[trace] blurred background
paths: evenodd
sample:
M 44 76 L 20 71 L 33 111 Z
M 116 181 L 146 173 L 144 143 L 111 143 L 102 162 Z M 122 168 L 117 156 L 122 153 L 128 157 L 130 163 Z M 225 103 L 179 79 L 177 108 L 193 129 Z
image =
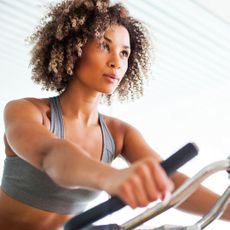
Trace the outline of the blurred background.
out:
M 141 20 L 149 29 L 154 46 L 153 54 L 152 77 L 147 85 L 144 97 L 136 102 L 125 104 L 120 104 L 116 102 L 110 107 L 101 106 L 100 110 L 105 113 L 117 117 L 130 123 L 138 128 L 151 146 L 164 158 L 166 158 L 188 142 L 195 142 L 201 151 L 198 156 L 179 170 L 191 177 L 209 163 L 227 158 L 230 154 L 230 50 L 230 2 L 226 0 L 179 0 L 175 1 L 165 0 L 123 0 L 122 3 L 127 6 L 131 14 Z M 4 127 L 2 115 L 5 104 L 10 100 L 25 97 L 47 97 L 55 94 L 50 92 L 42 91 L 40 86 L 33 84 L 30 78 L 31 70 L 29 66 L 30 58 L 29 52 L 31 47 L 24 41 L 33 31 L 46 11 L 45 5 L 57 1 L 39 0 L 0 0 L 0 89 L 0 111 L 1 115 L 0 124 L 0 136 L 3 137 L 4 132 Z M 187 225 L 195 223 L 199 217 L 173 210 L 169 210 L 146 224 L 153 226 L 159 226 L 165 224 Z M 204 182 L 204 185 L 218 193 L 221 194 L 229 183 L 226 172 L 221 172 L 212 176 Z M 131 210 L 127 207 L 102 220 L 103 223 L 123 223 L 144 209 Z M 229 223 L 218 220 L 206 228 L 210 230 L 229 230 Z M 4 157 L 4 146 L 2 137 L 0 147 L 0 179 L 1 179 Z M 114 162 L 114 167 L 126 167 L 125 163 L 120 159 Z M 104 193 L 96 202 L 108 198 Z

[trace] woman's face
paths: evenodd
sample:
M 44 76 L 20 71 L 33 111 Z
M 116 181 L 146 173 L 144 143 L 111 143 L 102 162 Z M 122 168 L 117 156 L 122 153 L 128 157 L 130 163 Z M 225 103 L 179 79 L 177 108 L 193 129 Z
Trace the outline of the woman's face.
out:
M 96 39 L 87 42 L 83 49 L 82 57 L 76 69 L 76 80 L 89 89 L 99 92 L 107 94 L 111 94 L 116 88 L 121 80 L 124 76 L 127 70 L 128 66 L 128 59 L 130 55 L 130 37 L 128 31 L 125 27 L 118 25 L 113 25 L 105 31 L 103 36 L 100 40 Z

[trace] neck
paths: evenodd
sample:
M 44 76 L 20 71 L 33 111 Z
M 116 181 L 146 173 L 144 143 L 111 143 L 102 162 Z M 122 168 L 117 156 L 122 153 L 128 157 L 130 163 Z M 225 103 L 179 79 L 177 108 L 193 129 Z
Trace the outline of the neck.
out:
M 84 90 L 80 87 L 75 86 L 74 88 L 72 85 L 71 89 L 69 86 L 60 96 L 60 102 L 62 110 L 63 116 L 67 117 L 70 119 L 76 119 L 85 124 L 86 125 L 94 124 L 98 122 L 98 106 L 100 95 L 99 93 L 93 92 L 87 92 L 87 90 Z

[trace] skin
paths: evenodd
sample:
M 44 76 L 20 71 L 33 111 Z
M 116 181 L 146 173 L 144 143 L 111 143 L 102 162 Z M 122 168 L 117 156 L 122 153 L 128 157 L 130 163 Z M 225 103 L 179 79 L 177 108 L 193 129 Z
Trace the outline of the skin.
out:
M 104 115 L 105 121 L 115 141 L 116 155 L 122 154 L 131 164 L 129 168 L 117 169 L 100 162 L 103 141 L 101 135 L 101 129 L 98 122 L 98 104 L 101 93 L 112 94 L 123 77 L 128 67 L 128 58 L 131 51 L 129 34 L 125 27 L 114 25 L 105 32 L 104 37 L 100 40 L 91 40 L 84 46 L 82 59 L 75 70 L 75 74 L 68 87 L 64 93 L 60 95 L 60 102 L 63 115 L 65 134 L 64 139 L 59 139 L 49 131 L 50 125 L 50 109 L 47 99 L 26 98 L 9 102 L 6 106 L 4 114 L 5 128 L 5 137 L 6 155 L 13 157 L 17 155 L 37 168 L 45 172 L 59 185 L 68 188 L 88 187 L 103 190 L 112 195 L 118 196 L 133 208 L 142 207 L 159 198 L 163 199 L 167 193 L 173 190 L 173 184 L 159 165 L 160 157 L 145 141 L 140 133 L 135 128 L 120 120 Z M 0 229 L 13 229 L 54 230 L 60 228 L 72 216 L 48 212 L 34 208 L 15 200 L 0 190 Z M 201 187 L 198 193 L 191 197 L 191 201 L 185 202 L 182 208 L 198 214 L 207 211 L 219 196 Z M 173 178 L 176 188 L 187 178 L 178 172 Z M 200 201 L 200 194 L 209 198 L 207 203 Z M 89 141 L 85 142 L 86 136 Z M 107 75 L 116 76 L 112 78 Z

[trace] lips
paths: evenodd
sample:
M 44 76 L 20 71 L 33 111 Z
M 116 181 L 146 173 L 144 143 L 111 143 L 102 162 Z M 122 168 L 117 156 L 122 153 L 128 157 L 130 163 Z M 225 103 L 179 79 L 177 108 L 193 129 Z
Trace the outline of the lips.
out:
M 117 75 L 113 74 L 103 74 L 103 75 L 106 79 L 111 81 L 114 82 L 115 81 L 119 81 L 119 77 Z
M 118 80 L 120 79 L 116 76 L 118 75 L 112 74 L 104 74 L 105 77 L 109 77 L 116 80 Z

